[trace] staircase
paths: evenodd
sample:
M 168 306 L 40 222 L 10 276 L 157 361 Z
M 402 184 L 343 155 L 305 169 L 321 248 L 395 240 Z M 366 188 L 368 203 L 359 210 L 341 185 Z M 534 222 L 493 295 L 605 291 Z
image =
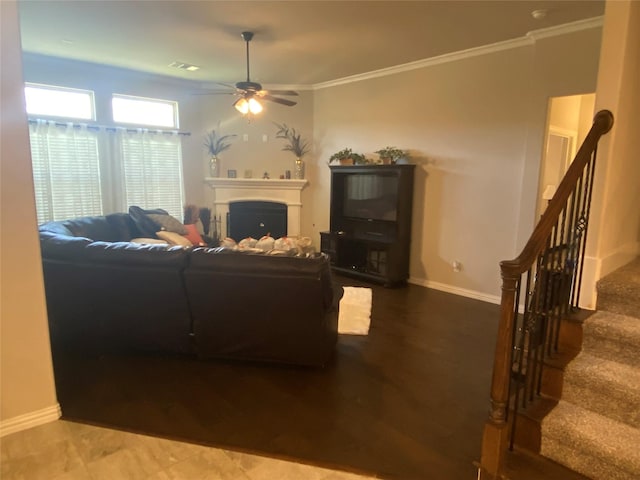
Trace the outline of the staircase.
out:
M 640 257 L 609 275 L 598 282 L 598 311 L 584 321 L 582 350 L 568 365 L 564 372 L 564 383 L 560 402 L 542 421 L 541 454 L 592 479 L 623 480 L 640 479 Z

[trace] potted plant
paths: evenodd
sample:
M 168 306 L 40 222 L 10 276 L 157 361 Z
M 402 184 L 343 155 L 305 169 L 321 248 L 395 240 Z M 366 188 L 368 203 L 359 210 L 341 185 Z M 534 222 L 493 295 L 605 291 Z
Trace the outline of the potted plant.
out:
M 212 177 L 218 177 L 219 175 L 220 168 L 218 155 L 229 148 L 232 144 L 228 141 L 238 135 L 233 134 L 219 135 L 219 126 L 217 132 L 215 128 L 206 134 L 204 145 L 210 156 L 210 173 Z
M 394 164 L 400 159 L 407 159 L 409 155 L 408 152 L 399 149 L 395 147 L 388 146 L 375 152 L 379 157 L 381 163 L 386 164 Z
M 294 172 L 294 178 L 299 179 L 304 179 L 304 163 L 302 158 L 310 149 L 310 143 L 306 140 L 302 139 L 301 135 L 295 128 L 291 128 L 284 124 L 279 124 L 275 122 L 274 123 L 278 129 L 276 133 L 276 138 L 284 139 L 286 142 L 282 150 L 291 152 L 296 156 Z
M 367 164 L 369 161 L 364 155 L 356 153 L 352 153 L 351 157 L 355 165 Z
M 345 148 L 331 155 L 329 159 L 330 163 L 337 161 L 342 165 L 352 165 L 356 163 L 356 159 L 360 160 L 365 158 L 360 154 L 354 153 L 351 148 Z

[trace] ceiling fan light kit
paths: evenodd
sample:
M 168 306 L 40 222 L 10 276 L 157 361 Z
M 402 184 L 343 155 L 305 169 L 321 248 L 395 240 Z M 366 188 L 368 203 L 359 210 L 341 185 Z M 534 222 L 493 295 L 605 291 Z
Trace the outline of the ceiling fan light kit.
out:
M 249 113 L 254 114 L 259 114 L 263 109 L 262 105 L 253 97 L 247 98 L 242 97 L 234 103 L 234 106 L 241 114 L 245 115 Z

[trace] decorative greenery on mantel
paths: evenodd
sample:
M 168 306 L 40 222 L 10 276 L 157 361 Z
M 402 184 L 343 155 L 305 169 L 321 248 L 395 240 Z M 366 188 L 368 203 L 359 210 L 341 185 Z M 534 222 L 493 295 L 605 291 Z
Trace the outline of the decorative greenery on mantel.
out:
M 310 149 L 310 143 L 306 140 L 302 139 L 301 135 L 295 128 L 291 128 L 284 124 L 280 124 L 273 122 L 279 130 L 276 133 L 276 138 L 285 139 L 286 143 L 282 150 L 291 152 L 298 158 L 302 158 Z
M 234 134 L 220 135 L 219 132 L 219 127 L 217 132 L 215 128 L 206 134 L 204 145 L 208 153 L 212 156 L 218 156 L 222 152 L 228 149 L 232 144 L 228 141 L 238 135 Z

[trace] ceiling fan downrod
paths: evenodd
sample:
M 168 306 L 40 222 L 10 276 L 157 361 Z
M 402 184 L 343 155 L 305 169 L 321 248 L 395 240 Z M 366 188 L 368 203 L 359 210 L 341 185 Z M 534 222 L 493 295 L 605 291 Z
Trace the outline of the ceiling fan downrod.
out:
M 254 35 L 254 33 L 249 31 L 246 31 L 241 33 L 241 37 L 242 37 L 246 44 L 246 54 L 247 76 L 247 83 L 250 83 L 250 73 L 249 50 L 249 43 L 252 39 Z

